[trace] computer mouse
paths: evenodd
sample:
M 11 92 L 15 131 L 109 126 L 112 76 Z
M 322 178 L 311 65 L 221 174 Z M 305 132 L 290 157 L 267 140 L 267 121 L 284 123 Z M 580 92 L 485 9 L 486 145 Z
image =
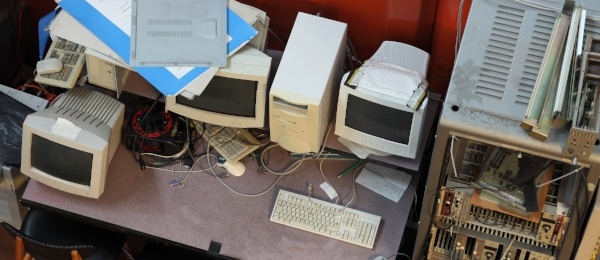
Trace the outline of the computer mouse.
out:
M 236 176 L 240 176 L 244 174 L 245 170 L 245 165 L 241 162 L 239 161 L 235 162 L 225 161 L 223 164 L 219 163 L 218 165 L 224 168 L 232 175 Z
M 62 62 L 60 59 L 56 58 L 49 58 L 37 62 L 36 67 L 36 72 L 39 74 L 45 74 L 58 72 L 62 70 L 63 66 Z

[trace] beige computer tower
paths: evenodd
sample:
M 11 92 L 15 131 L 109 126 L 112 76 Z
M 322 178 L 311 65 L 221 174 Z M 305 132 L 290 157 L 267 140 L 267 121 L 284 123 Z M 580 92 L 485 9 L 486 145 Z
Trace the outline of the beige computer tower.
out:
M 4 221 L 18 228 L 20 228 L 23 219 L 27 211 L 27 208 L 21 205 L 19 201 L 24 191 L 26 184 L 27 176 L 21 173 L 20 172 L 18 167 L 3 165 L 1 169 L 0 180 L 0 222 Z
M 283 148 L 289 151 L 301 153 L 318 152 L 322 144 L 332 111 L 343 71 L 347 24 L 336 21 L 303 13 L 298 13 L 269 93 L 269 109 L 270 131 L 271 140 L 278 143 Z
M 94 85 L 111 90 L 116 91 L 119 96 L 121 93 L 131 71 L 127 68 L 118 65 L 116 61 L 107 60 L 110 58 L 101 58 L 103 55 L 91 49 L 86 49 L 85 56 L 86 60 L 87 74 L 88 82 Z

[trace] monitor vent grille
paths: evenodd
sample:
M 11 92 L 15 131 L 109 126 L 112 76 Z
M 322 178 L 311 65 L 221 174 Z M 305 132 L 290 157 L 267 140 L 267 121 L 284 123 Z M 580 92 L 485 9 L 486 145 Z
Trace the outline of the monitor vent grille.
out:
M 371 59 L 377 60 L 397 65 L 409 70 L 416 71 L 424 75 L 427 75 L 427 73 L 430 55 L 426 52 L 416 47 L 403 43 L 391 41 L 384 41 L 378 50 L 374 54 Z
M 533 32 L 530 43 L 527 50 L 527 54 L 523 64 L 522 73 L 520 76 L 516 96 L 515 103 L 526 106 L 528 105 L 532 94 L 533 90 L 546 50 L 549 39 L 550 39 L 556 17 L 555 15 L 550 16 L 546 13 L 538 13 L 535 22 Z
M 492 28 L 490 32 L 474 92 L 484 98 L 502 101 L 506 99 L 507 88 L 513 88 L 511 100 L 516 104 L 524 106 L 528 105 L 531 95 L 552 31 L 556 16 L 552 11 L 541 11 L 536 14 L 532 28 L 524 28 L 527 19 L 531 19 L 523 8 L 499 5 L 495 12 Z M 516 47 L 523 41 L 529 41 L 527 50 L 520 50 Z
M 484 56 L 483 62 L 475 92 L 486 97 L 500 100 L 503 98 L 514 57 L 515 51 L 519 38 L 519 34 L 523 21 L 525 11 L 520 9 L 500 5 L 497 9 Z
M 168 26 L 189 26 L 193 23 L 191 19 L 148 19 L 147 22 L 148 25 Z
M 192 32 L 190 31 L 148 31 L 147 34 L 148 37 L 152 37 L 165 38 L 169 37 L 170 38 L 188 38 L 192 37 Z
M 585 31 L 584 34 L 586 37 L 589 36 L 600 37 L 600 20 L 596 20 L 588 19 L 586 21 Z
M 496 0 L 494 1 L 474 1 L 466 25 L 460 48 L 453 71 L 447 94 L 447 101 L 453 100 L 458 105 L 467 105 L 475 110 L 521 121 L 526 112 L 539 71 L 539 67 L 542 63 L 554 25 L 561 13 L 556 11 L 542 9 L 529 6 L 518 1 L 508 0 Z
M 83 88 L 73 88 L 64 93 L 60 100 L 55 103 L 53 107 L 65 108 L 56 111 L 62 113 L 67 113 L 67 111 L 74 114 L 78 112 L 82 112 L 92 116 L 89 120 L 95 121 L 97 119 L 105 123 L 110 124 L 112 118 L 117 115 L 118 109 L 122 104 L 114 98 L 101 93 Z
M 193 36 L 193 32 L 190 30 L 180 30 L 183 28 L 191 28 L 192 23 L 192 19 L 147 19 L 147 25 L 150 26 L 158 26 L 159 30 L 148 30 L 146 33 L 147 37 L 160 38 L 190 38 Z M 173 30 L 168 28 L 170 27 L 174 29 L 180 29 L 178 30 Z M 157 29 L 157 27 L 152 28 Z

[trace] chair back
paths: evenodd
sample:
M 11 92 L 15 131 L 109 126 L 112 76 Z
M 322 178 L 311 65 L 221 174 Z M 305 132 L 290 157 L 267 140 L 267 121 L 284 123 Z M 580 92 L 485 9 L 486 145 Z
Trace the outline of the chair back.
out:
M 72 259 L 71 252 L 72 250 L 76 250 L 83 259 L 89 256 L 94 252 L 94 245 L 72 245 L 68 246 L 51 244 L 39 241 L 23 233 L 19 230 L 4 221 L 2 224 L 12 237 L 16 239 L 18 237 L 22 239 L 25 249 L 25 251 L 37 260 L 59 260 L 63 259 L 68 260 Z

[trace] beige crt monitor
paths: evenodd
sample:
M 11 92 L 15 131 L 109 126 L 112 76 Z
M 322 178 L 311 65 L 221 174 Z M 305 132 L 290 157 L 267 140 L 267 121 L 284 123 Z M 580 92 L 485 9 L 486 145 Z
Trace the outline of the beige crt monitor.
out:
M 346 85 L 346 79 L 351 72 L 347 72 L 342 78 L 339 91 L 335 127 L 335 134 L 342 138 L 344 144 L 350 143 L 347 147 L 356 154 L 367 153 L 378 155 L 394 155 L 414 159 L 419 149 L 421 137 L 427 111 L 427 97 L 424 98 L 420 106 L 416 111 L 408 105 L 410 101 L 396 96 L 389 95 L 384 92 L 362 87 L 351 87 Z M 404 43 L 391 41 L 384 41 L 370 59 L 372 61 L 379 61 L 398 66 L 417 75 L 427 75 L 430 54 L 420 49 Z M 419 86 L 410 85 L 409 88 L 420 88 L 428 84 L 422 81 Z M 402 77 L 408 75 L 399 73 L 394 77 Z
M 417 111 L 406 105 L 407 101 L 358 87 L 354 88 L 344 85 L 345 80 L 350 73 L 346 73 L 343 78 L 340 87 L 336 115 L 335 134 L 351 143 L 348 148 L 356 154 L 361 154 L 352 149 L 359 149 L 367 153 L 382 156 L 394 155 L 414 159 L 417 155 L 424 126 L 428 100 L 426 96 Z
M 263 128 L 265 123 L 266 97 L 268 93 L 267 85 L 271 66 L 271 57 L 260 51 L 250 46 L 244 46 L 228 59 L 227 67 L 220 68 L 201 94 L 190 99 L 182 95 L 172 96 L 167 96 L 165 104 L 167 110 L 198 121 L 224 126 L 242 128 Z
M 319 151 L 328 125 L 335 96 L 334 90 L 339 86 L 343 68 L 347 25 L 344 23 L 300 12 L 297 16 L 271 87 L 269 95 L 270 135 L 272 140 L 288 151 L 302 153 Z
M 69 90 L 59 97 L 50 108 L 28 115 L 23 124 L 21 167 L 22 173 L 46 185 L 65 192 L 92 198 L 98 198 L 103 192 L 109 164 L 120 141 L 124 114 L 124 105 L 115 99 L 101 93 L 80 87 Z

